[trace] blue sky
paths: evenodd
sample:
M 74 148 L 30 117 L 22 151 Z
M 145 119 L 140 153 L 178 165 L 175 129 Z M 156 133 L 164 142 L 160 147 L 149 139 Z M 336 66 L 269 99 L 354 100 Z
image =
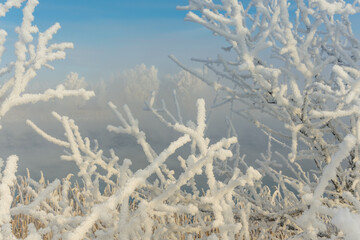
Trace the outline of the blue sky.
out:
M 214 38 L 211 32 L 196 24 L 183 21 L 187 12 L 175 10 L 177 5 L 186 5 L 187 0 L 157 0 L 153 1 L 145 0 L 108 0 L 104 1 L 84 0 L 39 0 L 40 4 L 36 8 L 34 13 L 35 19 L 34 24 L 38 26 L 40 31 L 44 31 L 54 23 L 59 22 L 62 27 L 54 37 L 52 41 L 57 43 L 65 41 L 69 41 L 74 43 L 75 48 L 67 50 L 67 59 L 54 62 L 55 72 L 44 68 L 38 72 L 38 76 L 33 81 L 35 92 L 37 87 L 52 87 L 64 81 L 67 74 L 71 72 L 78 72 L 80 76 L 84 76 L 87 82 L 95 85 L 102 80 L 111 80 L 113 75 L 121 74 L 124 70 L 133 68 L 139 64 L 144 63 L 149 67 L 153 65 L 160 70 L 158 76 L 181 71 L 167 56 L 172 53 L 185 63 L 192 57 L 200 57 L 215 56 L 224 42 L 220 37 Z M 114 135 L 108 134 L 105 128 L 110 123 L 114 116 L 107 107 L 91 116 L 90 120 L 85 117 L 92 113 L 82 116 L 85 111 L 79 111 L 75 99 L 65 100 L 59 101 L 53 101 L 47 104 L 28 105 L 22 108 L 17 108 L 8 113 L 0 139 L 0 151 L 3 157 L 16 153 L 21 159 L 19 173 L 24 175 L 26 166 L 37 177 L 40 170 L 44 170 L 49 178 L 62 178 L 70 171 L 77 169 L 72 164 L 58 160 L 63 150 L 57 146 L 49 144 L 25 124 L 25 118 L 29 118 L 38 124 L 51 134 L 63 138 L 62 128 L 51 117 L 50 112 L 54 110 L 74 118 L 81 127 L 84 136 L 96 136 L 100 143 L 106 143 L 104 149 L 107 153 L 109 141 L 114 146 Z M 2 27 L 8 32 L 7 50 L 3 58 L 3 64 L 7 63 L 13 54 L 13 44 L 18 38 L 13 29 L 21 24 L 22 13 L 20 9 L 12 9 L 5 18 L 0 19 Z M 111 97 L 121 97 L 121 89 L 115 89 Z M 144 112 L 142 106 L 132 111 L 139 114 Z M 126 145 L 124 151 L 129 152 L 132 148 Z M 99 115 L 104 117 L 97 121 L 93 120 Z M 107 95 L 106 103 L 111 98 Z M 140 154 L 138 150 L 132 153 Z M 92 106 L 90 101 L 87 106 Z
M 41 85 L 46 81 L 56 85 L 63 81 L 69 72 L 78 72 L 80 76 L 84 76 L 87 82 L 95 84 L 101 80 L 110 80 L 112 75 L 120 73 L 124 70 L 132 68 L 138 64 L 145 63 L 149 68 L 152 64 L 158 68 L 160 77 L 168 73 L 176 73 L 181 70 L 168 58 L 168 54 L 173 54 L 188 65 L 190 57 L 215 57 L 220 51 L 220 47 L 229 45 L 221 38 L 213 36 L 210 31 L 199 25 L 189 22 L 184 22 L 186 11 L 176 11 L 176 5 L 186 5 L 188 0 L 96 0 L 39 0 L 40 2 L 35 11 L 35 23 L 42 32 L 56 22 L 60 23 L 62 28 L 54 37 L 53 42 L 69 41 L 74 43 L 75 48 L 67 51 L 67 60 L 54 62 L 55 72 L 47 69 L 41 70 L 35 82 Z M 52 122 L 50 116 L 53 106 L 37 104 L 36 108 L 27 106 L 10 112 L 8 123 L 12 124 L 7 132 L 3 132 L 0 138 L 2 157 L 15 153 L 20 156 L 22 169 L 20 172 L 24 175 L 25 167 L 29 167 L 33 172 L 38 172 L 40 167 L 47 172 L 49 177 L 60 177 L 68 171 L 60 168 L 74 168 L 58 159 L 63 150 L 51 144 L 43 145 L 45 141 L 24 124 L 24 119 L 45 118 L 42 124 L 50 133 L 61 130 L 57 124 Z M 9 33 L 7 50 L 2 63 L 9 62 L 6 58 L 13 50 L 11 46 L 17 38 L 13 29 L 21 23 L 22 14 L 20 9 L 12 9 L 5 19 L 0 19 L 2 25 Z M 99 128 L 98 132 L 91 133 L 101 141 L 102 137 L 110 142 L 115 141 L 113 135 L 108 135 L 104 128 L 110 121 L 90 122 L 86 118 L 82 131 L 89 134 L 94 126 Z M 243 147 L 248 144 L 249 152 L 259 152 L 250 150 L 254 146 L 258 148 L 260 142 L 250 142 L 255 135 L 245 121 L 241 121 L 245 128 L 241 133 L 240 141 L 244 139 Z M 70 109 L 62 114 L 68 114 L 80 123 L 79 117 L 82 112 L 77 113 L 76 104 L 71 100 L 65 101 L 64 106 Z M 354 23 L 353 27 L 357 37 L 359 37 L 359 28 Z M 44 163 L 40 156 L 45 156 L 49 160 Z M 24 112 L 31 112 L 35 117 L 29 116 Z M 122 94 L 115 91 L 117 97 Z M 138 112 L 143 112 L 141 107 Z
M 69 72 L 77 72 L 91 82 L 109 78 L 113 74 L 120 72 L 125 69 L 131 68 L 140 63 L 144 63 L 148 66 L 155 65 L 159 70 L 160 75 L 179 71 L 179 68 L 166 56 L 173 54 L 185 61 L 194 56 L 207 57 L 212 50 L 215 55 L 224 40 L 218 38 L 214 38 L 210 32 L 197 24 L 183 21 L 187 12 L 176 10 L 176 5 L 187 5 L 187 0 L 158 0 L 154 1 L 142 0 L 131 1 L 117 0 L 96 1 L 92 0 L 63 0 L 59 1 L 39 0 L 40 3 L 35 10 L 35 23 L 42 32 L 53 23 L 59 22 L 62 28 L 54 38 L 54 42 L 69 41 L 74 43 L 75 49 L 67 51 L 68 55 L 66 61 L 57 61 L 54 65 L 56 69 L 54 73 L 45 72 L 45 76 L 59 82 Z M 6 20 L 12 28 L 14 24 L 20 23 L 20 10 L 13 10 Z
M 167 56 L 174 53 L 182 62 L 189 63 L 190 57 L 215 57 L 221 47 L 227 45 L 222 38 L 213 36 L 211 32 L 200 25 L 184 21 L 186 11 L 175 10 L 177 5 L 187 5 L 188 0 L 157 0 L 153 1 L 145 0 L 106 0 L 102 1 L 88 0 L 39 0 L 40 3 L 35 10 L 35 24 L 43 31 L 54 23 L 59 22 L 62 28 L 54 38 L 54 42 L 69 41 L 74 42 L 75 48 L 67 51 L 68 55 L 66 61 L 57 61 L 54 65 L 56 69 L 55 72 L 44 71 L 40 72 L 39 78 L 44 78 L 55 83 L 61 81 L 70 72 L 77 72 L 89 82 L 95 82 L 101 79 L 107 79 L 125 69 L 133 68 L 137 64 L 144 63 L 148 66 L 155 65 L 159 70 L 159 76 L 176 72 L 180 70 Z M 8 25 L 8 31 L 10 35 L 16 25 L 20 24 L 21 16 L 20 10 L 12 10 L 4 20 Z M 358 28 L 354 26 L 354 31 L 358 34 Z

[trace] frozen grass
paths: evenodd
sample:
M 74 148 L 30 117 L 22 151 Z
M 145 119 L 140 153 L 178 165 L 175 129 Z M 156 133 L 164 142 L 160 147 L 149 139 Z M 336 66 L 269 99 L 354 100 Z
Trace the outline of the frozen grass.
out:
M 219 228 L 211 227 L 214 220 L 214 215 L 209 211 L 204 213 L 201 220 L 207 226 L 205 229 L 197 230 L 198 219 L 191 215 L 174 213 L 163 218 L 155 216 L 151 218 L 156 222 L 158 226 L 152 229 L 153 233 L 162 228 L 171 225 L 174 230 L 170 235 L 178 239 L 187 239 L 188 234 L 191 234 L 192 239 L 202 239 L 215 233 L 219 233 Z M 13 196 L 12 206 L 25 205 L 29 205 L 37 195 L 28 190 L 34 187 L 29 183 L 36 183 L 29 175 L 25 177 L 18 177 L 16 186 L 10 189 Z M 28 215 L 19 214 L 13 216 L 11 221 L 13 234 L 18 238 L 25 239 L 28 235 L 29 225 L 33 224 L 37 230 L 45 229 L 46 225 L 39 219 Z M 267 235 L 273 239 L 286 239 L 290 236 L 296 235 L 296 229 L 284 231 L 282 231 L 280 225 L 276 228 L 261 229 L 260 219 L 255 217 L 250 217 L 249 223 L 251 227 L 249 233 L 251 239 L 259 239 L 260 233 Z M 68 190 L 68 199 L 71 209 L 69 213 L 72 216 L 84 216 L 83 210 L 83 206 L 86 206 L 85 197 L 80 193 L 85 189 L 80 187 L 76 181 Z M 41 210 L 47 213 L 61 214 L 57 206 L 48 200 L 39 206 Z M 52 193 L 51 198 L 59 202 L 64 201 L 63 196 L 63 186 L 58 186 Z M 141 199 L 140 195 L 135 197 L 128 206 L 130 212 L 134 212 L 138 206 L 136 203 Z M 104 229 L 100 221 L 98 221 L 90 228 L 90 233 L 94 234 L 96 231 Z M 107 198 L 114 194 L 113 188 L 108 184 L 104 190 L 103 196 Z M 36 182 L 37 187 L 44 189 L 48 186 L 49 182 L 45 182 L 42 180 Z M 51 231 L 42 235 L 42 240 L 53 239 L 53 233 Z M 235 239 L 245 239 L 244 237 L 236 236 L 235 234 Z M 268 219 L 269 222 L 275 221 L 275 219 Z M 294 216 L 301 214 L 298 211 Z M 240 223 L 240 216 L 237 217 Z M 188 229 L 187 233 L 184 229 Z

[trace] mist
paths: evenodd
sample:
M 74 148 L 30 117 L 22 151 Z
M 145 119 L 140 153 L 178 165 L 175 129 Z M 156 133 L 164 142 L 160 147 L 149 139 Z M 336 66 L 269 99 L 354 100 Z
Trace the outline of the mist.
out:
M 121 161 L 126 158 L 133 160 L 132 170 L 136 170 L 147 166 L 147 160 L 141 148 L 131 136 L 111 133 L 106 130 L 107 125 L 119 125 L 115 115 L 108 106 L 109 101 L 113 102 L 120 111 L 125 103 L 129 106 L 135 118 L 139 120 L 140 128 L 146 133 L 147 139 L 154 149 L 158 153 L 178 136 L 158 120 L 151 112 L 146 110 L 145 102 L 150 99 L 152 92 L 157 93 L 155 105 L 160 106 L 164 102 L 171 113 L 175 116 L 176 114 L 173 91 L 175 90 L 179 103 L 184 122 L 196 120 L 196 98 L 205 98 L 208 114 L 208 125 L 207 134 L 211 141 L 216 141 L 227 135 L 226 118 L 229 112 L 229 106 L 225 105 L 213 110 L 212 105 L 216 95 L 213 89 L 189 73 L 179 69 L 179 73 L 171 74 L 161 74 L 159 69 L 154 66 L 139 64 L 130 69 L 125 70 L 97 83 L 89 83 L 81 76 L 76 76 L 77 80 L 72 82 L 68 80 L 76 74 L 72 73 L 63 80 L 68 88 L 75 88 L 84 87 L 95 92 L 96 96 L 87 101 L 75 97 L 13 108 L 3 120 L 3 127 L 0 139 L 0 150 L 4 159 L 12 154 L 17 154 L 20 159 L 18 175 L 27 174 L 27 168 L 33 178 L 39 178 L 42 170 L 46 179 L 52 180 L 56 178 L 63 179 L 67 174 L 78 172 L 75 163 L 61 160 L 60 156 L 64 154 L 64 149 L 49 142 L 44 139 L 25 123 L 28 118 L 46 132 L 60 139 L 64 139 L 64 130 L 59 122 L 51 115 L 52 111 L 72 118 L 79 127 L 83 137 L 88 137 L 94 145 L 96 140 L 105 154 L 109 156 L 109 150 L 113 149 Z M 239 139 L 242 154 L 246 155 L 250 165 L 254 165 L 255 159 L 260 158 L 259 149 L 266 149 L 267 139 L 259 136 L 265 136 L 262 132 L 246 120 L 239 117 L 234 117 L 239 135 Z M 38 91 L 48 86 L 35 83 L 29 86 L 30 91 Z M 175 170 L 179 170 L 178 161 L 174 158 L 174 162 L 170 164 Z M 197 69 L 199 73 L 205 74 L 203 69 Z

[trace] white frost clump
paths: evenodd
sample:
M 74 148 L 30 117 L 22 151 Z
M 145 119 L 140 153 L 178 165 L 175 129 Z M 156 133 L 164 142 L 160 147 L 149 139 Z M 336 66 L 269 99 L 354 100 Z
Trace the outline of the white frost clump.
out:
M 69 75 L 67 75 L 64 85 L 66 89 L 76 90 L 77 89 L 85 88 L 87 84 L 86 83 L 84 77 L 79 78 L 79 77 L 78 73 L 71 72 Z

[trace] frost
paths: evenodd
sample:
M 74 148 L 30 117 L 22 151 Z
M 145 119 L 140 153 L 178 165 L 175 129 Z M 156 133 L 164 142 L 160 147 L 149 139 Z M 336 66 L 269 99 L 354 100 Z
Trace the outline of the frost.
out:
M 80 96 L 87 99 L 95 95 L 93 92 L 82 89 L 78 90 L 67 89 L 60 84 L 56 89 L 49 89 L 42 93 L 36 94 L 25 93 L 26 87 L 31 80 L 35 78 L 39 69 L 43 67 L 54 68 L 48 64 L 54 60 L 63 59 L 66 57 L 65 50 L 69 48 L 73 48 L 73 44 L 68 42 L 48 44 L 55 34 L 60 28 L 60 24 L 56 23 L 44 32 L 39 32 L 39 30 L 33 23 L 34 17 L 33 12 L 38 3 L 36 0 L 29 0 L 23 8 L 23 20 L 21 25 L 15 29 L 18 36 L 18 40 L 15 44 L 15 49 L 16 61 L 9 63 L 0 70 L 1 77 L 11 73 L 13 76 L 6 76 L 6 81 L 0 88 L 0 95 L 1 99 L 0 106 L 0 119 L 4 117 L 7 112 L 12 108 L 16 106 L 43 101 L 47 101 L 54 98 L 62 98 L 66 96 Z M 20 7 L 23 1 L 13 1 L 9 0 L 5 3 L 0 5 L 0 15 L 5 16 L 6 12 L 13 6 Z M 0 32 L 0 58 L 4 50 L 3 46 L 7 34 L 3 29 Z M 36 48 L 34 41 L 34 34 L 38 34 Z
M 65 179 L 48 182 L 43 176 L 37 181 L 28 176 L 16 176 L 18 157 L 13 155 L 0 162 L 0 239 L 221 239 L 357 239 L 359 235 L 360 207 L 359 145 L 360 139 L 359 42 L 353 34 L 349 17 L 360 12 L 359 1 L 348 2 L 319 0 L 309 1 L 264 0 L 236 1 L 189 0 L 189 5 L 177 8 L 188 11 L 186 19 L 202 25 L 227 41 L 228 46 L 223 47 L 224 53 L 215 59 L 192 59 L 205 65 L 203 71 L 193 70 L 178 61 L 173 55 L 169 57 L 184 70 L 172 80 L 177 91 L 169 91 L 174 103 L 166 105 L 167 100 L 157 101 L 157 91 L 168 91 L 159 86 L 156 68 L 140 65 L 122 74 L 126 80 L 122 89 L 131 104 L 136 96 L 147 100 L 145 108 L 174 133 L 173 138 L 160 150 L 151 145 L 140 123 L 127 104 L 120 108 L 110 101 L 108 105 L 120 123 L 106 126 L 110 135 L 123 134 L 134 139 L 142 149 L 143 157 L 138 159 L 120 159 L 113 150 L 105 151 L 99 148 L 98 142 L 83 136 L 75 121 L 71 117 L 53 112 L 53 117 L 63 129 L 64 135 L 58 138 L 27 119 L 27 124 L 44 139 L 64 149 L 62 161 L 72 161 L 77 169 L 75 178 L 70 173 Z M 37 94 L 26 93 L 26 87 L 41 67 L 53 68 L 49 63 L 54 60 L 65 58 L 65 50 L 74 46 L 70 43 L 48 44 L 60 27 L 58 22 L 42 33 L 33 23 L 33 11 L 39 1 L 33 0 L 23 1 L 9 0 L 0 5 L 0 16 L 4 16 L 13 7 L 22 7 L 23 19 L 21 26 L 16 28 L 19 37 L 15 45 L 16 60 L 0 69 L 1 76 L 7 76 L 5 83 L 0 88 L 0 119 L 14 106 L 70 96 L 80 96 L 87 100 L 95 94 L 85 90 L 84 80 L 75 73 L 70 74 L 64 84 Z M 241 116 L 260 128 L 268 142 L 266 149 L 257 149 L 260 159 L 246 159 L 240 149 L 237 116 Z M 226 117 L 227 131 L 219 140 L 211 138 L 207 129 L 219 127 L 211 124 L 211 113 L 219 106 L 226 106 L 229 110 Z M 207 84 L 216 92 L 211 111 L 207 110 L 208 101 L 195 95 L 204 90 Z M 183 109 L 178 99 L 179 95 L 194 105 L 196 116 L 189 119 L 183 115 Z M 3 53 L 7 33 L 0 29 L 0 57 Z M 133 161 L 147 161 L 147 167 L 135 170 L 130 167 Z M 179 161 L 180 170 L 173 169 L 173 161 Z M 270 186 L 265 178 L 270 178 L 274 184 Z M 192 98 L 197 98 L 196 105 Z
M 66 80 L 64 84 L 65 88 L 68 89 L 74 90 L 84 88 L 86 87 L 86 83 L 84 78 L 83 77 L 79 78 L 79 75 L 77 73 L 71 72 L 66 78 Z

